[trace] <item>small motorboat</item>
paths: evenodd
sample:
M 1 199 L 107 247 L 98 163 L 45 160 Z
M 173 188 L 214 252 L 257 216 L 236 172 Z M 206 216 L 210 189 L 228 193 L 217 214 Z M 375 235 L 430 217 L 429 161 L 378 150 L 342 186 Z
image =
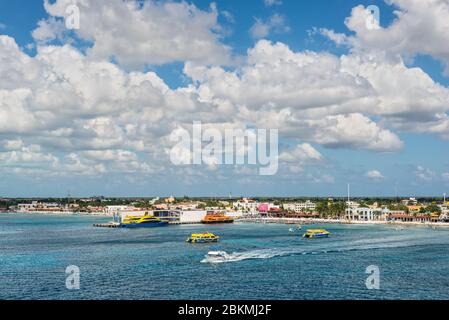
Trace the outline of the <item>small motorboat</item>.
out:
M 295 229 L 291 228 L 289 228 L 289 232 L 292 233 L 296 232 L 295 231 Z
M 329 237 L 330 234 L 331 233 L 324 229 L 309 229 L 304 233 L 303 238 L 308 238 L 306 239 L 315 238 L 325 238 Z
M 210 259 L 221 260 L 225 260 L 228 256 L 228 254 L 224 251 L 210 251 L 206 254 L 206 258 Z

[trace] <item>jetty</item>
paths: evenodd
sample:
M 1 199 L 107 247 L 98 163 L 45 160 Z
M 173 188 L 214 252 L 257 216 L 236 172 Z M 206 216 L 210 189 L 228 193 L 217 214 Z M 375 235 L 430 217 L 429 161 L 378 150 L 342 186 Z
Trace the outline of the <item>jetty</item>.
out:
M 95 227 L 104 228 L 119 228 L 120 226 L 120 224 L 115 222 L 111 222 L 107 223 L 100 223 L 92 225 Z
M 288 225 L 293 224 L 305 224 L 303 225 L 312 224 L 343 224 L 349 222 L 344 220 L 330 219 L 321 219 L 299 218 L 282 218 L 260 217 L 252 217 L 250 218 L 242 218 L 236 219 L 236 222 L 251 223 L 274 224 L 284 224 Z

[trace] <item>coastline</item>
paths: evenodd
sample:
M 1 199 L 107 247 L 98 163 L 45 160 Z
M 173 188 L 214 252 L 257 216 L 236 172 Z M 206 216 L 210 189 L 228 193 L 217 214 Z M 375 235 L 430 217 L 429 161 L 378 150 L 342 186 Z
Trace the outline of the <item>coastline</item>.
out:
M 31 215 L 52 216 L 73 216 L 94 217 L 112 217 L 112 215 L 104 213 L 99 214 L 95 214 L 82 212 L 65 212 L 61 211 L 57 212 L 45 212 L 41 211 L 31 212 L 22 212 L 10 211 L 8 212 L 0 212 L 0 214 L 11 215 L 19 214 L 24 215 Z
M 329 219 L 319 219 L 297 218 L 243 218 L 235 220 L 236 222 L 257 223 L 288 224 L 346 224 L 373 225 L 393 225 L 416 226 L 441 227 L 445 227 L 449 228 L 449 223 L 439 222 L 413 222 L 391 221 L 365 221 L 351 220 Z
M 449 223 L 441 222 L 414 222 L 392 221 L 367 221 L 353 220 L 335 219 L 313 218 L 257 218 L 251 217 L 253 218 L 238 218 L 234 221 L 238 223 L 249 223 L 272 224 L 283 224 L 287 225 L 292 224 L 302 224 L 306 225 L 317 224 L 335 224 L 358 225 L 388 225 L 409 226 L 440 227 L 449 228 Z M 58 217 L 69 216 L 93 217 L 104 218 L 112 218 L 112 215 L 104 213 L 98 214 L 71 212 L 0 212 L 0 214 L 8 215 L 23 214 L 21 215 L 60 216 Z

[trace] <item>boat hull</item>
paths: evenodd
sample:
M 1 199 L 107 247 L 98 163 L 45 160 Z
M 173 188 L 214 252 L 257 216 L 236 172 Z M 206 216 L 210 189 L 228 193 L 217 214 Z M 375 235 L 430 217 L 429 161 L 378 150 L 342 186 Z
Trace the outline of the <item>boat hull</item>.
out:
M 329 234 L 315 234 L 313 235 L 308 236 L 310 235 L 307 235 L 303 237 L 305 238 L 328 238 L 329 236 Z
M 204 220 L 200 222 L 203 224 L 227 224 L 234 223 L 234 220 L 230 220 L 216 221 L 206 221 Z
M 208 240 L 204 239 L 188 239 L 187 242 L 190 243 L 215 243 L 219 242 L 219 239 L 206 239 Z
M 123 228 L 150 228 L 166 226 L 168 225 L 168 222 L 164 221 L 159 221 L 161 222 L 153 222 L 141 223 L 137 223 L 121 224 L 120 227 Z

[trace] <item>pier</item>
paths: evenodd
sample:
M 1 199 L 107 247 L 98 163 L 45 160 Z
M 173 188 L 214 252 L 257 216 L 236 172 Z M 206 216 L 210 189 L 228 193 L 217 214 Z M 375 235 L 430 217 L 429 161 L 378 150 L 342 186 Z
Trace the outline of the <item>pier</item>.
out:
M 100 223 L 92 225 L 95 227 L 102 228 L 120 228 L 120 224 L 115 222 L 110 222 L 108 223 Z M 172 221 L 168 223 L 170 224 L 168 225 L 197 225 L 202 223 L 200 222 L 186 222 Z
M 112 222 L 108 223 L 101 223 L 92 225 L 95 227 L 104 228 L 119 228 L 120 226 L 120 224 Z
M 202 224 L 201 221 L 190 221 L 186 222 L 188 221 L 183 222 L 177 221 L 172 221 L 168 223 L 171 225 L 197 225 Z
M 333 223 L 340 224 L 347 223 L 347 221 L 338 220 L 334 219 L 318 219 L 296 218 L 280 218 L 260 217 L 254 218 L 242 218 L 236 219 L 236 222 L 252 223 L 273 224 L 287 224 L 285 225 L 293 224 L 305 224 L 303 225 L 312 224 L 318 224 L 322 223 L 324 224 Z

